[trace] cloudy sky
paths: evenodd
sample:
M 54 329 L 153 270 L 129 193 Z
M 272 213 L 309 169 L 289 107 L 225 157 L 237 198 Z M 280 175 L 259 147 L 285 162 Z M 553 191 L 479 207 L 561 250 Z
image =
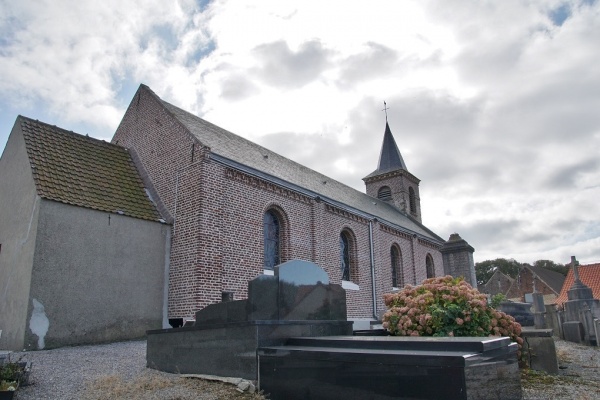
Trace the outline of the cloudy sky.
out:
M 383 102 L 387 101 L 390 126 L 409 170 L 420 179 L 423 222 L 445 239 L 455 231 L 475 247 L 475 262 L 505 256 L 525 263 L 547 258 L 565 264 L 573 254 L 583 263 L 600 262 L 600 0 L 576 0 L 332 1 L 153 0 L 127 1 L 0 0 L 0 152 L 3 148 L 18 114 L 109 141 L 137 87 L 143 82 L 165 100 L 364 192 L 362 178 L 376 168 L 385 125 Z

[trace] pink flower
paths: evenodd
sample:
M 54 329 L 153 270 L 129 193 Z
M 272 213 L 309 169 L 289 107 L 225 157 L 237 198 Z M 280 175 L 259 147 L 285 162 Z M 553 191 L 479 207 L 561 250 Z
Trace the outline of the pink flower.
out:
M 463 319 L 459 318 L 456 318 L 455 322 L 459 325 L 463 325 L 464 322 Z

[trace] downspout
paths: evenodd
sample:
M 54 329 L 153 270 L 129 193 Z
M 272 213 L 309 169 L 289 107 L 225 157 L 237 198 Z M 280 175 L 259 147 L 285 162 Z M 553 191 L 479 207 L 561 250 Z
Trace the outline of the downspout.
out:
M 417 284 L 416 271 L 416 256 L 415 241 L 418 235 L 414 234 L 411 240 L 412 260 L 413 280 L 413 281 L 415 285 Z
M 369 233 L 370 255 L 371 276 L 372 280 L 372 291 L 373 313 L 373 317 L 378 321 L 377 309 L 376 286 L 375 276 L 374 255 L 373 231 L 372 225 L 373 221 L 369 221 Z
M 171 229 L 168 227 L 166 227 L 165 231 L 165 246 L 164 269 L 164 276 L 163 299 L 163 317 L 162 326 L 164 330 L 171 327 L 169 323 L 168 316 L 169 279 L 170 265 L 171 241 Z

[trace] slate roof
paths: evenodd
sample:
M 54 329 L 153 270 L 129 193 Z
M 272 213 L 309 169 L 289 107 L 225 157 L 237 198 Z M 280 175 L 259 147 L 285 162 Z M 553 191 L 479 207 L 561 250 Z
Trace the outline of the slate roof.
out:
M 580 279 L 585 285 L 591 288 L 595 299 L 600 299 L 600 263 L 595 264 L 583 265 L 578 267 Z M 559 295 L 556 301 L 558 305 L 562 304 L 568 300 L 567 292 L 572 286 L 574 282 L 574 278 L 573 269 L 570 267 Z
M 107 212 L 116 213 L 146 220 L 159 221 L 161 217 L 146 193 L 141 179 L 128 151 L 119 146 L 85 136 L 21 116 L 19 116 L 16 123 L 20 126 L 24 139 L 38 195 L 46 199 Z
M 376 170 L 365 177 L 363 179 L 400 169 L 408 170 L 391 132 L 389 125 L 386 120 L 386 126 L 378 166 Z
M 247 170 L 248 172 L 285 185 L 289 184 L 310 195 L 318 196 L 335 204 L 353 209 L 370 218 L 374 217 L 387 222 L 396 228 L 414 233 L 439 244 L 443 244 L 444 240 L 413 218 L 403 213 L 393 206 L 367 195 L 324 175 L 284 157 L 259 145 L 230 132 L 200 118 L 161 99 L 145 85 L 140 86 L 154 95 L 163 105 L 201 144 L 210 148 L 213 158 L 231 162 L 239 168 Z
M 565 280 L 565 276 L 560 273 L 546 268 L 534 266 L 524 266 L 533 272 L 536 276 L 548 286 L 557 294 L 559 294 Z

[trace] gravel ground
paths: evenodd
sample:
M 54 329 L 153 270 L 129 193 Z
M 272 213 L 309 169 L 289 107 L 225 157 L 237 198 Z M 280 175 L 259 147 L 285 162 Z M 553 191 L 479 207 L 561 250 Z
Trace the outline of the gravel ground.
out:
M 522 374 L 523 400 L 573 399 L 582 400 L 591 400 L 600 399 L 600 348 L 580 345 L 555 338 L 555 342 L 559 365 L 559 375 L 552 376 L 532 371 L 528 374 Z
M 16 400 L 67 399 L 113 399 L 118 398 L 137 399 L 262 399 L 262 396 L 238 393 L 234 386 L 225 384 L 194 379 L 185 379 L 173 374 L 162 373 L 145 367 L 146 341 L 133 341 L 102 345 L 69 347 L 51 350 L 11 354 L 11 360 L 23 356 L 23 360 L 32 361 L 31 385 L 20 388 L 15 396 Z M 523 400 L 554 399 L 600 399 L 600 349 L 578 345 L 560 340 L 555 340 L 561 370 L 557 376 L 551 376 L 533 371 L 522 376 Z
M 150 399 L 171 400 L 199 399 L 203 400 L 224 399 L 263 399 L 257 394 L 239 393 L 234 385 L 196 379 L 186 379 L 174 374 L 169 374 L 146 368 L 146 341 L 132 341 L 100 345 L 67 347 L 57 349 L 10 354 L 12 361 L 22 356 L 24 361 L 32 361 L 31 385 L 20 387 L 15 396 L 16 400 L 35 400 L 50 399 L 54 400 L 105 399 Z

